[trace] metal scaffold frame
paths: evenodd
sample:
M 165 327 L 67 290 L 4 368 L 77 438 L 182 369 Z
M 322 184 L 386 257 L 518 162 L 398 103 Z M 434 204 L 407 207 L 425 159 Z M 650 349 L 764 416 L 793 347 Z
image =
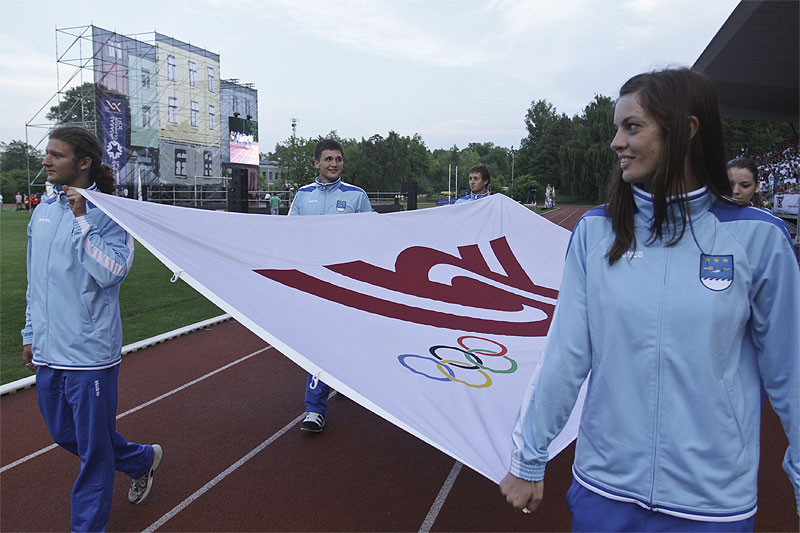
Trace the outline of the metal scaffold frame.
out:
M 145 102 L 150 119 L 144 119 L 141 115 L 134 116 L 132 107 L 130 121 L 147 120 L 149 129 L 159 131 L 160 117 L 159 103 L 168 91 L 189 100 L 197 88 L 182 82 L 162 83 L 162 78 L 167 80 L 167 72 L 158 72 L 165 68 L 158 59 L 157 40 L 172 39 L 152 32 L 125 35 L 91 25 L 55 29 L 56 89 L 50 97 L 25 124 L 26 152 L 28 146 L 41 152 L 51 129 L 57 125 L 74 125 L 86 128 L 102 139 L 100 117 L 96 101 L 101 90 L 105 90 L 106 85 L 124 84 L 127 102 Z M 142 72 L 129 70 L 129 65 L 122 60 L 124 53 L 149 54 L 152 46 L 153 71 L 150 75 L 156 91 L 150 91 L 150 82 L 144 87 L 143 80 L 138 79 Z M 181 46 L 174 46 L 170 53 L 183 64 L 192 59 L 190 49 L 198 48 L 175 40 Z M 44 180 L 39 181 L 45 169 L 31 169 L 30 157 L 26 157 L 28 172 L 28 194 L 30 198 L 31 186 L 43 186 Z M 139 153 L 132 147 L 128 147 L 125 163 L 133 163 L 130 169 L 140 169 L 142 162 L 136 163 L 141 153 L 148 149 L 136 144 Z M 179 120 L 188 120 L 191 109 L 180 108 L 176 112 Z M 144 177 L 143 183 L 160 183 L 158 174 L 154 172 Z M 62 102 L 69 93 L 71 103 L 70 107 L 62 109 Z M 208 181 L 204 176 L 195 176 L 194 183 Z M 219 109 L 218 124 L 223 120 Z

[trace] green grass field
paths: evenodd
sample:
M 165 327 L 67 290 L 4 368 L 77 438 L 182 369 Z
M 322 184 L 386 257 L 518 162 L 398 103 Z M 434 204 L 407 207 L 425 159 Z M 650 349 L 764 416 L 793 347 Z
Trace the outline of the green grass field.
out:
M 170 283 L 171 272 L 143 247 L 137 241 L 133 268 L 121 286 L 120 301 L 123 326 L 123 345 L 135 342 L 222 314 L 222 311 L 182 281 Z M 26 229 L 29 218 L 28 213 L 3 210 L 0 214 L 0 383 L 7 383 L 32 374 L 21 364 L 22 349 L 20 331 L 24 325 L 26 278 L 26 252 L 27 240 Z

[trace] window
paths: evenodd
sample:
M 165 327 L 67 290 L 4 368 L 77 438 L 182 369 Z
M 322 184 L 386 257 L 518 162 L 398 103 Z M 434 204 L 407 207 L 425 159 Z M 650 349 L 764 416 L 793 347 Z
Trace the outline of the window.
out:
M 191 125 L 198 128 L 199 120 L 199 103 L 196 101 L 191 101 Z
M 187 154 L 186 150 L 182 149 L 175 149 L 175 175 L 186 177 L 187 161 Z
M 109 40 L 105 46 L 107 56 L 116 59 L 123 59 L 123 51 L 121 45 L 121 43 L 115 40 Z
M 215 91 L 214 86 L 214 68 L 212 67 L 207 67 L 208 79 L 208 84 L 209 92 L 213 92 Z
M 232 98 L 232 103 L 233 101 L 232 108 L 234 113 L 238 112 L 238 99 L 236 95 L 234 94 Z
M 175 55 L 167 55 L 167 76 L 169 81 L 176 81 L 176 70 Z
M 203 174 L 205 176 L 212 176 L 212 169 L 213 165 L 212 154 L 210 151 L 203 151 L 203 169 L 204 167 Z
M 142 106 L 142 127 L 147 128 L 151 127 L 151 106 Z
M 197 72 L 196 63 L 192 61 L 188 61 L 189 75 L 189 79 L 191 87 L 197 87 Z
M 149 69 L 142 68 L 141 75 L 142 87 L 145 88 L 149 89 L 151 87 L 150 80 L 150 73 Z
M 177 116 L 177 97 L 168 97 L 168 119 L 170 123 L 178 123 Z
M 214 130 L 216 126 L 216 119 L 215 106 L 213 105 L 209 105 L 208 109 L 209 117 L 209 128 L 210 130 Z
M 251 116 L 251 110 L 250 101 L 251 100 L 247 99 L 245 101 L 245 113 L 247 117 Z

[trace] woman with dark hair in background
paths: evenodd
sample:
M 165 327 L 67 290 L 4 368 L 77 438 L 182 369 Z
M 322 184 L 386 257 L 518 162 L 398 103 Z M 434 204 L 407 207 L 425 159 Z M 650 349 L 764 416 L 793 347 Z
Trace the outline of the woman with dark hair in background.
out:
M 727 165 L 729 180 L 731 186 L 733 198 L 746 204 L 761 208 L 764 207 L 760 192 L 758 176 L 758 169 L 754 161 L 746 157 L 739 157 L 729 161 Z
M 615 108 L 613 149 L 619 158 L 619 170 L 609 186 L 609 204 L 589 211 L 576 226 L 568 252 L 557 307 L 539 380 L 531 382 L 514 433 L 510 471 L 499 486 L 514 508 L 529 512 L 540 504 L 549 444 L 564 427 L 586 377 L 589 381 L 577 439 L 572 485 L 567 494 L 575 531 L 749 531 L 756 513 L 762 383 L 787 432 L 789 444 L 783 465 L 800 500 L 800 273 L 791 240 L 783 224 L 769 214 L 731 201 L 716 93 L 708 77 L 689 69 L 674 69 L 636 75 L 623 85 Z

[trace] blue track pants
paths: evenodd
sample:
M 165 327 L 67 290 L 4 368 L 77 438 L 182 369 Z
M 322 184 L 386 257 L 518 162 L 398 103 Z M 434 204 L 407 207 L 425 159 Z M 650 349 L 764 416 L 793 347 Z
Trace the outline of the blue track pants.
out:
M 305 396 L 305 405 L 306 411 L 325 415 L 327 408 L 327 399 L 330 392 L 330 387 L 318 379 L 316 385 L 313 389 L 312 386 L 314 380 L 312 375 L 308 374 L 306 383 Z
M 116 431 L 117 381 L 119 365 L 101 370 L 56 370 L 42 366 L 37 367 L 36 383 L 39 407 L 55 443 L 81 459 L 81 469 L 72 490 L 71 501 L 71 531 L 105 531 L 111 505 L 115 470 L 121 471 L 135 479 L 145 474 L 152 460 L 153 450 L 151 446 L 130 443 Z
M 587 489 L 574 480 L 567 493 L 567 500 L 572 516 L 572 532 L 619 531 L 640 532 L 753 532 L 754 518 L 731 522 L 712 522 L 691 520 L 648 510 L 634 503 L 624 502 L 608 499 Z

